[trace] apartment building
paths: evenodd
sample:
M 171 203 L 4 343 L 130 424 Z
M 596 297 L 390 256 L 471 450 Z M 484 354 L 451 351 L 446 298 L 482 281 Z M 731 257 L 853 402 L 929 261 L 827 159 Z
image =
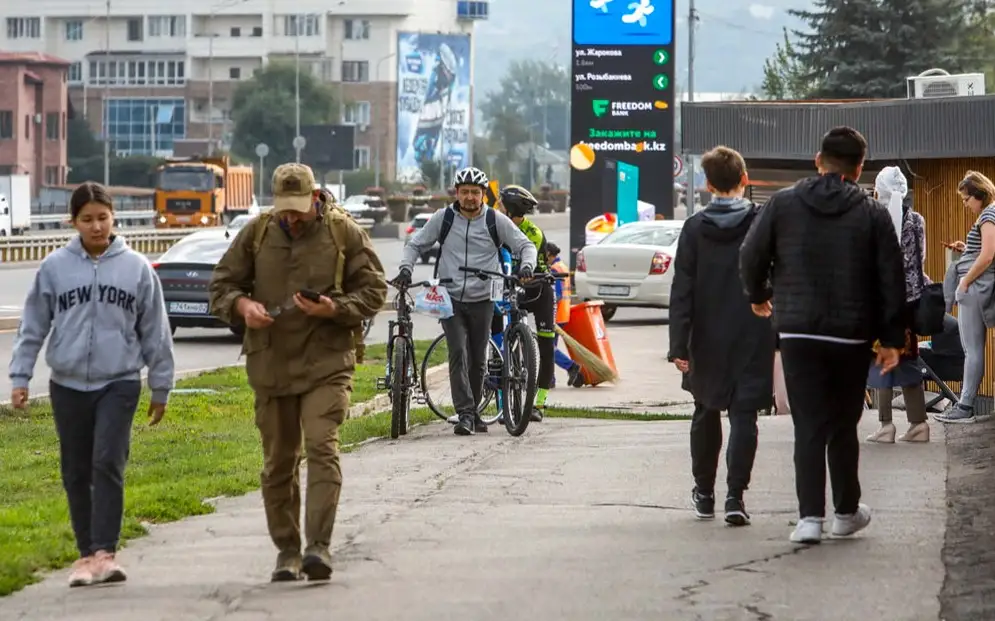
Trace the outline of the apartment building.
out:
M 14 53 L 0 51 L 0 175 L 15 174 L 28 174 L 31 178 L 33 195 L 37 195 L 39 186 L 64 184 L 67 172 L 66 127 L 69 114 L 67 90 L 67 70 L 69 62 L 41 52 Z
M 471 35 L 475 21 L 488 18 L 488 2 L 464 0 L 298 0 L 292 3 L 269 0 L 175 0 L 166 3 L 145 0 L 36 0 L 29 3 L 4 3 L 0 12 L 5 28 L 0 29 L 0 50 L 45 53 L 67 59 L 69 91 L 74 107 L 87 118 L 98 135 L 107 135 L 116 154 L 171 155 L 176 141 L 201 141 L 225 149 L 236 131 L 230 118 L 232 96 L 238 83 L 252 77 L 253 72 L 274 60 L 299 61 L 302 70 L 340 87 L 345 105 L 342 122 L 357 125 L 354 159 L 358 168 L 372 168 L 379 153 L 380 170 L 388 178 L 395 176 L 398 134 L 399 33 L 430 33 L 442 35 Z M 472 68 L 472 58 L 459 59 Z

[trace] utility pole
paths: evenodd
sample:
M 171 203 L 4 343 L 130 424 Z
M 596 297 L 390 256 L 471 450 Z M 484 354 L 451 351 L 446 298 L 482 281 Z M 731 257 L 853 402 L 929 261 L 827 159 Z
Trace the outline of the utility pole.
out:
M 695 0 L 689 0 L 689 8 L 688 25 L 689 29 L 687 94 L 688 92 L 688 103 L 694 102 L 694 72 L 695 50 L 695 31 L 698 15 L 695 6 Z M 687 216 L 694 214 L 696 202 L 695 171 L 693 155 L 684 149 L 684 138 L 682 134 L 682 148 L 687 154 L 686 158 L 687 184 L 686 200 Z
M 302 25 L 302 18 L 306 21 L 306 15 L 297 15 L 295 18 L 295 140 L 301 135 L 301 120 L 300 77 L 300 32 Z M 301 158 L 301 148 L 295 148 L 296 154 L 296 162 L 300 164 Z
M 103 98 L 103 103 L 101 107 L 103 115 L 102 124 L 103 142 L 104 186 L 110 186 L 110 146 L 109 123 L 109 100 L 110 30 L 111 26 L 110 19 L 111 0 L 106 0 L 105 29 L 105 60 Z
M 208 78 L 208 130 L 209 134 L 208 139 L 208 155 L 213 157 L 214 151 L 214 105 L 213 54 L 213 43 L 214 37 L 213 24 L 214 12 L 212 11 L 208 17 L 209 55 Z

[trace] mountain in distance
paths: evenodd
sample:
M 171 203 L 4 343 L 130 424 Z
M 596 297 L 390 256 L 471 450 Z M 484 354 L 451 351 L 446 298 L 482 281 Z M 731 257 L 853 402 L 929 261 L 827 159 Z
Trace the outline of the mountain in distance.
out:
M 782 39 L 782 28 L 800 28 L 801 22 L 787 13 L 787 9 L 810 9 L 812 0 L 696 0 L 695 7 L 700 17 L 695 34 L 695 92 L 753 93 L 762 83 L 764 62 Z M 552 61 L 562 64 L 570 63 L 572 0 L 490 0 L 490 19 L 478 22 L 475 31 L 475 55 L 474 74 L 475 96 L 478 102 L 489 92 L 497 89 L 510 61 L 528 59 Z M 688 0 L 676 0 L 677 30 L 673 80 L 679 92 L 686 90 L 688 57 Z M 632 0 L 613 0 L 617 2 L 632 2 Z M 665 0 L 652 0 L 658 5 Z

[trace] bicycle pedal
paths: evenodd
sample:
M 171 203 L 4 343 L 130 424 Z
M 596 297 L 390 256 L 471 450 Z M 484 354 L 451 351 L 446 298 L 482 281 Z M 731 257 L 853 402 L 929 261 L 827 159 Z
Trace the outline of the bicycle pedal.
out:
M 385 390 L 388 388 L 388 384 L 386 379 L 384 378 L 378 378 L 376 381 L 376 386 L 378 390 Z

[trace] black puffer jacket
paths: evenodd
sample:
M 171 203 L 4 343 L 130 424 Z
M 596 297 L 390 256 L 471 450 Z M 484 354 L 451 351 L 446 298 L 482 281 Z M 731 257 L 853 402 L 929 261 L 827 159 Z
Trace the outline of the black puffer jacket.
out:
M 804 180 L 774 195 L 761 210 L 741 248 L 740 270 L 743 283 L 752 303 L 774 302 L 774 328 L 781 333 L 793 333 L 872 341 L 879 338 L 885 347 L 903 348 L 905 343 L 905 289 L 902 253 L 888 211 L 855 184 L 837 175 L 823 175 Z

